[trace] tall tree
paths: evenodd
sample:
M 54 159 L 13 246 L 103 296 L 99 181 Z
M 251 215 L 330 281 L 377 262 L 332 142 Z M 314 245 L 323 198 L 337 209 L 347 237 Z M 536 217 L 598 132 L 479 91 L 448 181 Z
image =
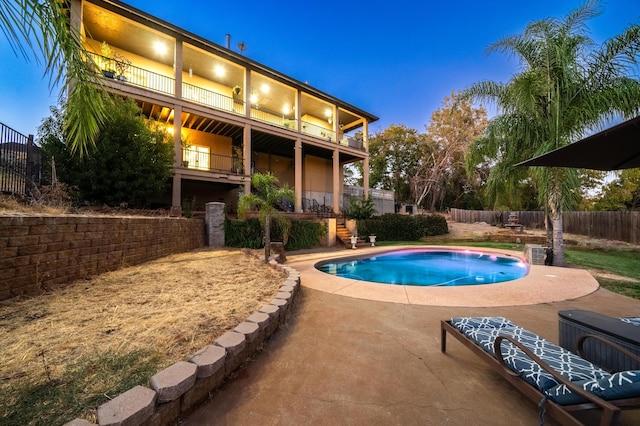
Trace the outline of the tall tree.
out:
M 420 159 L 423 157 L 425 148 L 424 135 L 419 134 L 417 130 L 409 128 L 404 125 L 390 125 L 388 128 L 370 138 L 369 152 L 370 156 L 370 186 L 394 191 L 396 203 L 411 202 L 411 179 L 415 174 L 419 166 Z
M 599 210 L 607 210 L 611 211 L 620 210 L 636 210 L 640 209 L 640 169 L 626 169 L 617 173 L 617 178 L 613 180 L 603 187 L 602 194 L 594 201 L 594 209 Z
M 57 0 L 0 0 L 0 30 L 4 34 L 15 53 L 27 59 L 31 56 L 38 61 L 43 61 L 45 68 L 45 76 L 49 76 L 50 88 L 61 87 L 61 96 L 66 93 L 68 104 L 64 125 L 68 143 L 72 151 L 82 156 L 95 145 L 95 141 L 100 125 L 106 120 L 106 110 L 110 98 L 104 95 L 96 69 L 91 61 L 86 61 L 85 50 L 82 45 L 82 38 L 77 29 L 71 22 L 69 2 Z
M 171 176 L 174 157 L 173 143 L 165 128 L 150 120 L 146 120 L 140 109 L 132 99 L 114 98 L 107 109 L 108 117 L 99 129 L 94 150 L 82 157 L 71 154 L 70 149 L 64 142 L 65 138 L 63 122 L 64 110 L 52 108 L 52 116 L 45 120 L 38 130 L 38 139 L 47 159 L 55 158 L 58 178 L 70 188 L 77 188 L 81 201 L 86 201 L 92 204 L 116 206 L 125 204 L 130 207 L 144 207 L 149 199 L 160 196 L 166 191 L 168 180 Z
M 487 81 L 476 83 L 461 93 L 461 99 L 472 99 L 495 102 L 499 115 L 490 122 L 486 132 L 472 147 L 470 158 L 495 158 L 487 184 L 496 191 L 507 182 L 512 187 L 527 177 L 527 171 L 513 167 L 519 162 L 569 144 L 616 116 L 631 117 L 640 111 L 640 82 L 629 77 L 637 64 L 640 47 L 640 25 L 631 25 L 620 34 L 604 42 L 602 46 L 597 47 L 588 35 L 587 21 L 601 14 L 598 0 L 589 0 L 562 19 L 550 18 L 529 23 L 522 34 L 507 37 L 490 46 L 487 52 L 497 52 L 516 57 L 522 69 L 506 83 Z M 564 256 L 562 210 L 572 205 L 574 194 L 579 183 L 577 170 L 573 169 L 536 167 L 531 169 L 530 174 L 536 183 L 541 202 L 547 212 L 550 244 L 554 248 L 554 265 L 565 265 Z
M 461 197 L 463 191 L 464 155 L 470 144 L 480 136 L 486 126 L 487 120 L 486 110 L 482 107 L 474 108 L 469 100 L 455 103 L 456 95 L 452 93 L 450 97 L 445 97 L 441 107 L 432 114 L 429 126 L 427 127 L 425 155 L 420 160 L 418 169 L 412 178 L 411 183 L 416 205 L 420 205 L 426 198 L 430 199 L 430 210 L 434 211 L 437 203 L 445 198 L 447 189 Z
M 270 255 L 271 233 L 271 223 L 273 218 L 278 221 L 286 243 L 289 222 L 280 213 L 276 207 L 281 199 L 293 199 L 295 196 L 293 190 L 286 185 L 279 187 L 278 182 L 278 178 L 270 172 L 265 173 L 255 173 L 252 177 L 251 182 L 254 192 L 242 196 L 239 201 L 238 206 L 238 212 L 239 216 L 243 216 L 245 212 L 256 210 L 260 211 L 260 221 L 264 231 L 265 253 L 265 262 L 268 263 Z

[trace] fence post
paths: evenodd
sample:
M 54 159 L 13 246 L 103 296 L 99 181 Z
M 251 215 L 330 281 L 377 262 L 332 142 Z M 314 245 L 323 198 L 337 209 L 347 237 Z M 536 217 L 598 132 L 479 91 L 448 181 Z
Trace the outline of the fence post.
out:
M 31 134 L 29 134 L 27 139 L 26 154 L 26 164 L 24 188 L 24 193 L 29 194 L 33 184 L 32 180 L 33 174 L 32 175 L 33 167 L 33 160 L 34 152 L 33 154 L 34 136 Z

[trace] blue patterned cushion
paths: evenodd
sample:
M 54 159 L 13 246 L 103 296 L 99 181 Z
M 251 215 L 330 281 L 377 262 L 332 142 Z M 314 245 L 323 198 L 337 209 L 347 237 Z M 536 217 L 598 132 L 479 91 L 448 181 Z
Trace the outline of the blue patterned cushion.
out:
M 452 318 L 452 324 L 462 331 L 467 337 L 475 342 L 487 352 L 494 356 L 494 341 L 498 335 L 510 336 L 521 343 L 537 356 L 546 362 L 555 370 L 572 381 L 593 379 L 597 380 L 609 376 L 608 372 L 586 361 L 563 348 L 545 340 L 533 333 L 501 317 L 489 317 L 485 318 Z M 560 383 L 550 374 L 533 361 L 521 350 L 507 341 L 502 341 L 501 350 L 506 364 L 528 382 L 542 391 L 556 386 Z M 492 328 L 492 324 L 498 326 Z M 477 328 L 472 327 L 477 324 Z
M 620 317 L 619 319 L 623 322 L 631 324 L 636 326 L 640 326 L 640 317 Z
M 592 379 L 575 382 L 575 384 L 603 399 L 608 400 L 612 400 L 636 397 L 640 397 L 640 371 L 636 370 L 620 372 L 610 375 L 599 380 Z M 545 394 L 552 400 L 559 404 L 564 405 L 578 404 L 586 402 L 584 398 L 572 392 L 565 386 L 565 385 L 561 384 L 545 391 Z
M 491 328 L 514 327 L 518 327 L 513 322 L 503 317 L 454 317 L 451 321 L 452 325 L 461 330 L 471 328 L 475 329 L 480 328 Z

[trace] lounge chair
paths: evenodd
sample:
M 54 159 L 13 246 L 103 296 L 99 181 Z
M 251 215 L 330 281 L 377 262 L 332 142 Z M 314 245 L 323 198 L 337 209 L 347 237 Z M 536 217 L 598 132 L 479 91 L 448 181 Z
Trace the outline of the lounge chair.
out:
M 578 354 L 593 363 L 611 372 L 630 370 L 640 370 L 640 363 L 611 350 L 609 346 L 601 344 L 599 340 L 592 340 L 586 341 L 579 353 L 576 345 L 579 338 L 587 333 L 600 336 L 617 344 L 628 350 L 636 355 L 640 356 L 640 318 L 634 317 L 611 317 L 594 312 L 582 310 L 567 310 L 558 312 L 559 336 L 559 344 L 564 348 Z
M 640 407 L 640 371 L 625 371 L 612 374 L 569 351 L 548 341 L 502 317 L 461 317 L 441 322 L 441 351 L 446 353 L 446 337 L 449 333 L 483 360 L 531 400 L 539 404 L 541 424 L 546 412 L 561 424 L 574 425 L 582 424 L 570 413 L 584 410 L 600 409 L 600 425 L 613 425 L 617 423 L 623 408 Z M 579 339 L 578 348 L 587 340 L 596 339 L 638 361 L 640 358 L 623 348 L 599 336 L 585 335 Z

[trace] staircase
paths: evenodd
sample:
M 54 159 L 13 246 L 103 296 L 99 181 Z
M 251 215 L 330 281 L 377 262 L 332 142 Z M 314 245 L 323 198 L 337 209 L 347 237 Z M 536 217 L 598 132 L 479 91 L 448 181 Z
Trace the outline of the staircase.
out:
M 337 223 L 336 228 L 336 236 L 339 241 L 341 241 L 345 248 L 351 249 L 351 244 L 350 239 L 352 235 L 350 231 L 341 223 Z M 359 236 L 355 247 L 365 247 L 371 245 Z

